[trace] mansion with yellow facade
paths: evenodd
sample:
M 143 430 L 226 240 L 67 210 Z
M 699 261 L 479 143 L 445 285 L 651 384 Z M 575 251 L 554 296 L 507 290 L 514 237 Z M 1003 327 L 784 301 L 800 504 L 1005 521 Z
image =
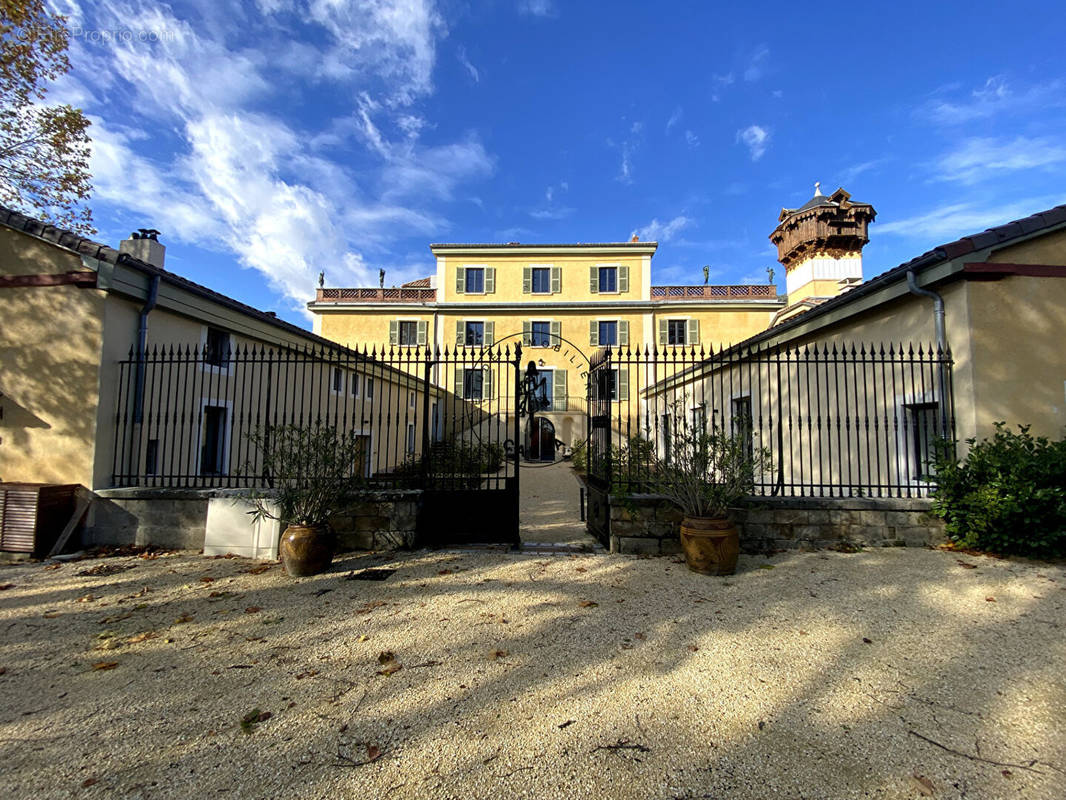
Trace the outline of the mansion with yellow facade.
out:
M 564 441 L 570 441 L 586 410 L 586 377 L 589 358 L 601 347 L 662 349 L 668 347 L 716 349 L 764 330 L 785 304 L 773 285 L 738 285 L 652 286 L 652 259 L 658 244 L 634 241 L 592 244 L 431 244 L 436 263 L 435 275 L 397 288 L 320 288 L 309 308 L 314 314 L 314 333 L 350 346 L 437 346 L 440 350 L 522 343 L 524 361 L 536 362 L 549 404 L 547 409 Z M 477 386 L 454 386 L 459 396 L 476 399 Z M 619 396 L 628 397 L 627 375 L 619 375 Z

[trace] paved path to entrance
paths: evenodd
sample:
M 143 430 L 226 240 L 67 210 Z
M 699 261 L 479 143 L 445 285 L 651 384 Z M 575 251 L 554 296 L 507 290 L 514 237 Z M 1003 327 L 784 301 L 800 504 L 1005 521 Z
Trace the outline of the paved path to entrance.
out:
M 597 545 L 596 540 L 586 532 L 585 523 L 580 520 L 580 481 L 567 460 L 547 466 L 521 466 L 520 485 L 520 538 L 524 544 L 563 544 L 571 546 L 585 545 L 591 548 Z

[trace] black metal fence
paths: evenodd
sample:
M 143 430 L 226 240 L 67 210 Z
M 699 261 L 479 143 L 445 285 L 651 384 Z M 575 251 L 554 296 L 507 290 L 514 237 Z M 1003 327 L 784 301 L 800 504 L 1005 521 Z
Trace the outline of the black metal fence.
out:
M 203 346 L 155 346 L 141 358 L 133 352 L 118 365 L 118 384 L 113 441 L 113 485 L 188 488 L 271 486 L 273 478 L 263 470 L 262 453 L 256 441 L 282 426 L 311 427 L 330 426 L 360 442 L 351 474 L 379 488 L 497 489 L 516 479 L 518 428 L 515 413 L 521 346 L 474 348 L 381 347 L 358 350 L 322 347 L 288 348 L 258 344 L 238 345 L 210 340 Z
M 753 491 L 757 495 L 875 497 L 925 496 L 935 484 L 933 457 L 936 440 L 954 441 L 954 410 L 951 355 L 926 345 L 821 343 L 792 348 L 751 348 L 708 354 L 689 348 L 601 350 L 589 374 L 590 478 L 613 492 L 655 492 L 660 479 L 658 466 L 668 463 L 673 449 L 695 430 L 741 437 L 751 453 L 766 453 L 768 467 L 757 472 Z

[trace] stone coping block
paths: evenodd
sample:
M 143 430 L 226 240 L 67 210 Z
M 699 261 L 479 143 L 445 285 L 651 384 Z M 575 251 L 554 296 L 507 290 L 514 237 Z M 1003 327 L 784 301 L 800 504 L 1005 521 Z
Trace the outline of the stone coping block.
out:
M 745 498 L 743 507 L 739 511 L 759 509 L 848 510 L 893 511 L 927 511 L 932 509 L 933 505 L 932 499 L 927 497 L 893 498 L 862 497 L 858 498 L 796 496 L 765 496 L 753 495 Z M 628 495 L 611 495 L 612 506 L 623 506 L 628 502 L 638 505 L 647 503 L 670 502 L 664 495 L 635 493 Z

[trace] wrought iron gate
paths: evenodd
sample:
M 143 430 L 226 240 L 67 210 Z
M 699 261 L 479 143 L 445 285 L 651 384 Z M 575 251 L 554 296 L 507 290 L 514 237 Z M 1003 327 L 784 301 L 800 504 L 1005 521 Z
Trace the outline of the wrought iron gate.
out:
M 606 348 L 595 355 L 590 364 L 586 389 L 588 438 L 587 443 L 587 467 L 588 497 L 586 519 L 587 531 L 606 547 L 610 545 L 610 496 L 612 460 L 610 456 L 612 395 L 614 391 L 612 365 L 612 351 Z

